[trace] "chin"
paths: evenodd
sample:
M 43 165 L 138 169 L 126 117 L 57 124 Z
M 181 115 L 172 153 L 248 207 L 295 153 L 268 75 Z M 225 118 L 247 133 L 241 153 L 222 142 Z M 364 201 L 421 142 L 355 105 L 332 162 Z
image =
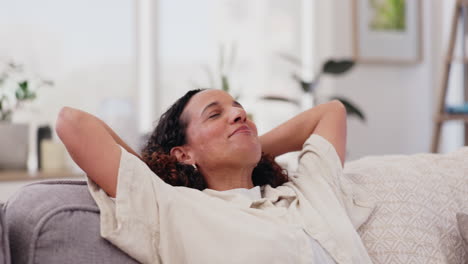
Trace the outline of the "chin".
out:
M 243 157 L 249 157 L 256 158 L 260 159 L 261 155 L 261 146 L 258 137 L 244 137 L 240 138 L 235 141 L 233 141 L 231 146 L 233 146 L 232 150 L 238 155 L 242 156 Z
M 251 146 L 251 147 L 239 149 L 239 156 L 243 157 L 243 159 L 251 161 L 256 164 L 257 163 L 260 161 L 261 157 L 261 147 L 259 146 Z

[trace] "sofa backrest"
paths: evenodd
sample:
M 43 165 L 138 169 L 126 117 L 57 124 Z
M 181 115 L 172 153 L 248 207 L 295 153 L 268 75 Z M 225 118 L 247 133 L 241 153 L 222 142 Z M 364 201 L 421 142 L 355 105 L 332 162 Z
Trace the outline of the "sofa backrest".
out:
M 100 238 L 100 231 L 99 210 L 89 193 L 85 181 L 47 181 L 30 184 L 24 187 L 9 199 L 5 206 L 5 217 L 8 233 L 12 263 L 25 264 L 46 263 L 50 264 L 61 263 L 84 263 L 89 264 L 96 263 L 137 263 L 136 261 L 104 239 Z

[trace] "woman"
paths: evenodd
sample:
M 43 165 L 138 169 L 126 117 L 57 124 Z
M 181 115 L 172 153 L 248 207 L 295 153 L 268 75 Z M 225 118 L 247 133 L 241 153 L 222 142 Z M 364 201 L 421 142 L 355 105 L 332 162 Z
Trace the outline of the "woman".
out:
M 335 101 L 319 105 L 302 113 L 260 137 L 253 122 L 247 119 L 245 109 L 228 94 L 220 90 L 193 90 L 183 96 L 164 114 L 140 156 L 130 148 L 104 123 L 90 114 L 66 107 L 60 111 L 56 126 L 57 132 L 74 161 L 87 173 L 90 190 L 101 211 L 101 235 L 139 261 L 145 263 L 371 263 L 369 257 L 355 230 L 368 218 L 374 206 L 365 203 L 365 196 L 360 193 L 342 177 L 342 168 L 345 158 L 346 130 L 346 112 L 341 102 Z M 301 149 L 298 170 L 288 178 L 270 157 Z

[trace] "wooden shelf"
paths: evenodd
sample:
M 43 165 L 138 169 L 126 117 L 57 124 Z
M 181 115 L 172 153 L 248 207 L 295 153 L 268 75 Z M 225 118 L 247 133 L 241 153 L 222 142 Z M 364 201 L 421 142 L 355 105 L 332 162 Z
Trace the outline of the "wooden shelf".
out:
M 453 114 L 446 113 L 442 114 L 437 118 L 436 119 L 437 122 L 440 122 L 452 120 L 461 120 L 467 123 L 468 123 L 468 114 Z
M 26 171 L 22 170 L 0 170 L 0 182 L 15 181 L 30 181 L 41 180 L 67 178 L 81 179 L 85 179 L 85 174 L 73 172 L 65 170 L 58 171 L 38 172 L 30 173 Z
M 464 122 L 465 140 L 465 145 L 468 144 L 468 114 L 465 114 L 464 111 L 458 111 L 454 113 L 446 112 L 446 99 L 448 91 L 449 81 L 452 63 L 462 63 L 464 72 L 468 67 L 468 59 L 466 55 L 467 54 L 457 55 L 454 52 L 457 39 L 458 26 L 459 24 L 466 25 L 467 19 L 463 14 L 467 11 L 468 5 L 468 0 L 456 0 L 451 23 L 450 33 L 447 50 L 447 54 L 445 58 L 440 88 L 440 92 L 437 105 L 437 113 L 433 120 L 434 120 L 433 132 L 431 148 L 431 152 L 438 153 L 439 145 L 441 138 L 442 128 L 442 124 L 446 121 L 458 120 Z M 465 85 L 465 94 L 464 99 L 465 103 L 468 102 L 468 90 Z M 468 35 L 468 31 L 466 27 L 462 27 L 463 38 Z M 468 77 L 465 73 L 464 77 L 464 81 L 468 81 Z M 461 47 L 464 49 L 467 47 Z M 455 109 L 460 109 L 456 107 Z
M 468 63 L 468 59 L 466 56 L 465 58 L 459 57 L 451 57 L 453 58 L 448 58 L 446 62 L 449 63 L 463 63 L 467 64 Z

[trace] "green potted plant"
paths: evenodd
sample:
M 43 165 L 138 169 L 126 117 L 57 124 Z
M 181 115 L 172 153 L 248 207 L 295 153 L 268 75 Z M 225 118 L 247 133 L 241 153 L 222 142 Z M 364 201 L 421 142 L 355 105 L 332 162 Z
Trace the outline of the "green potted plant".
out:
M 312 100 L 314 100 L 313 105 L 317 105 L 317 97 L 311 95 L 314 95 L 316 88 L 319 84 L 321 78 L 324 74 L 333 75 L 340 75 L 345 73 L 352 69 L 355 64 L 354 60 L 349 60 L 345 59 L 341 60 L 334 60 L 330 59 L 325 61 L 319 71 L 320 72 L 315 73 L 315 76 L 312 81 L 305 81 L 295 73 L 292 74 L 292 78 L 297 81 L 303 92 Z M 327 100 L 331 100 L 335 99 L 341 101 L 346 108 L 347 112 L 349 116 L 355 116 L 364 122 L 365 122 L 365 116 L 363 112 L 356 104 L 352 102 L 348 99 L 337 95 L 329 97 L 331 98 L 326 98 Z M 285 54 L 280 54 L 281 57 L 294 65 L 299 66 L 301 65 L 300 60 L 292 56 Z M 288 101 L 289 99 L 278 97 L 271 98 L 267 97 L 264 99 L 277 100 Z
M 41 87 L 54 85 L 51 81 L 44 80 L 26 72 L 25 68 L 22 65 L 11 62 L 7 62 L 0 65 L 0 157 L 0 169 L 26 169 L 29 150 L 29 124 L 25 123 L 13 123 L 13 116 L 14 112 L 22 108 L 26 102 L 35 100 L 37 96 L 37 92 Z
M 54 85 L 51 81 L 40 79 L 42 78 L 35 77 L 25 71 L 24 65 L 8 62 L 1 66 L 0 67 L 0 121 L 11 122 L 13 113 L 24 105 L 25 102 L 32 101 L 37 98 L 37 92 L 41 87 Z

